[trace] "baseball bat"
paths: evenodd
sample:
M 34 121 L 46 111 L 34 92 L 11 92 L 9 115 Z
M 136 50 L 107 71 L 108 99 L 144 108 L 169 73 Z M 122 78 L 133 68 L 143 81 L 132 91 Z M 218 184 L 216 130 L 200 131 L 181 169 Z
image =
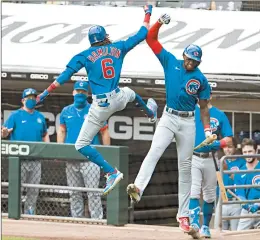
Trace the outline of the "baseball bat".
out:
M 217 135 L 216 134 L 212 134 L 211 136 L 207 138 L 193 149 L 196 150 L 209 144 L 216 140 L 217 140 Z
M 223 181 L 221 174 L 217 165 L 216 159 L 214 153 L 214 151 L 212 151 L 212 155 L 214 164 L 216 171 L 216 175 L 219 186 L 220 191 L 222 200 L 224 202 L 228 202 L 228 200 L 225 187 Z

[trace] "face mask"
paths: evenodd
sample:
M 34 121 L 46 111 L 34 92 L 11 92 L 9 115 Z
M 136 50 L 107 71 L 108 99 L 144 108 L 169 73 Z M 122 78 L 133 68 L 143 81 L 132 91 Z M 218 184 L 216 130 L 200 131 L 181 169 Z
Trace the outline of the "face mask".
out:
M 27 99 L 25 102 L 25 104 L 26 108 L 30 109 L 34 109 L 36 105 L 36 99 Z
M 76 108 L 84 108 L 86 105 L 87 96 L 86 95 L 82 93 L 77 93 L 79 94 L 75 94 L 74 97 L 74 104 Z

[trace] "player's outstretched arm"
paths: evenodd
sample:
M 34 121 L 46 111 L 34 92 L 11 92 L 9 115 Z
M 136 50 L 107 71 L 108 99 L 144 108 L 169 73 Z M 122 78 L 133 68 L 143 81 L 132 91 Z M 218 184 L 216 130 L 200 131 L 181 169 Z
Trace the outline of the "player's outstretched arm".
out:
M 202 123 L 203 123 L 205 135 L 206 138 L 212 135 L 212 131 L 210 125 L 210 118 L 208 104 L 208 100 L 206 99 L 201 99 L 199 100 L 200 110 L 200 115 Z
M 147 5 L 145 6 L 144 7 L 145 16 L 144 20 L 143 25 L 136 34 L 130 37 L 126 40 L 124 42 L 124 50 L 125 54 L 135 47 L 136 46 L 146 38 L 148 31 L 150 23 L 150 19 L 152 12 L 152 5 Z
M 159 54 L 162 50 L 163 48 L 161 44 L 158 40 L 158 35 L 160 27 L 164 24 L 169 24 L 171 20 L 170 16 L 167 14 L 163 14 L 158 20 L 150 29 L 147 35 L 146 41 L 149 46 L 153 51 L 155 54 Z
M 41 102 L 53 91 L 58 87 L 59 87 L 65 83 L 70 80 L 73 74 L 76 73 L 84 66 L 85 62 L 85 56 L 81 53 L 73 57 L 67 65 L 66 68 L 51 85 L 40 94 L 37 97 L 37 103 Z

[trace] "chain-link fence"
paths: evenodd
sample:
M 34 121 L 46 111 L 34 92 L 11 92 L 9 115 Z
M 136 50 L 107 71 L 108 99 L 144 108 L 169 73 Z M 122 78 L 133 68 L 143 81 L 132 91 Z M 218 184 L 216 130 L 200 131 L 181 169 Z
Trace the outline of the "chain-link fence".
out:
M 102 197 L 100 192 L 88 192 L 81 190 L 71 190 L 51 189 L 45 188 L 21 187 L 21 210 L 23 214 L 37 215 L 56 216 L 81 218 L 106 219 L 106 199 Z M 63 186 L 67 186 L 75 188 L 79 187 L 94 188 L 103 188 L 105 184 L 105 180 L 104 175 L 98 166 L 93 163 L 67 160 L 59 160 L 21 159 L 21 183 L 34 184 Z M 2 212 L 7 214 L 8 208 L 8 186 L 2 186 Z M 2 177 L 2 182 L 7 183 L 8 181 L 8 157 L 2 157 L 2 165 L 1 169 Z

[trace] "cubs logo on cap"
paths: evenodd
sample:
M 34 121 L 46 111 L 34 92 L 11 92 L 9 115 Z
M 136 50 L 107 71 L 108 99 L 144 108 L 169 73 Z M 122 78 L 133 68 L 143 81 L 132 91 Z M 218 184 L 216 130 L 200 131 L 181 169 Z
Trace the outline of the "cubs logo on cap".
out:
M 27 88 L 29 89 L 26 89 L 23 91 L 22 98 L 24 98 L 30 95 L 34 95 L 37 96 L 37 91 L 36 90 L 32 88 Z
M 81 90 L 88 91 L 88 82 L 86 81 L 77 81 L 74 85 L 74 90 Z

